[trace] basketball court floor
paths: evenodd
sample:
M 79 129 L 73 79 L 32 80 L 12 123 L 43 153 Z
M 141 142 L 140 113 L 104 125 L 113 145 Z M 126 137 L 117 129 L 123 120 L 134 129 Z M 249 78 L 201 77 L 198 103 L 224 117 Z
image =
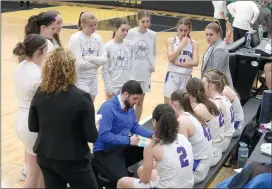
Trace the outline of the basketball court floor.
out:
M 32 3 L 29 10 L 19 10 L 19 3 L 9 2 L 2 3 L 1 26 L 1 120 L 1 188 L 22 188 L 24 183 L 19 180 L 21 169 L 24 163 L 24 148 L 17 136 L 15 132 L 15 122 L 17 110 L 17 102 L 13 78 L 16 67 L 18 63 L 16 58 L 13 56 L 12 51 L 18 41 L 22 41 L 24 36 L 24 27 L 29 17 L 44 11 L 53 9 L 59 11 L 63 17 L 64 25 L 60 35 L 63 46 L 67 47 L 70 36 L 77 31 L 77 23 L 80 12 L 87 10 L 95 14 L 99 21 L 97 31 L 101 36 L 104 42 L 110 41 L 112 34 L 112 30 L 111 25 L 114 18 L 121 17 L 126 17 L 132 27 L 136 25 L 136 19 L 137 9 L 82 4 L 69 2 L 63 3 L 36 4 Z M 199 45 L 199 53 L 200 63 L 198 67 L 194 69 L 193 76 L 200 77 L 200 72 L 202 56 L 207 47 L 204 31 L 205 26 L 214 18 L 195 15 L 189 15 L 159 11 L 151 11 L 152 15 L 151 25 L 151 29 L 157 32 L 157 53 L 156 70 L 152 76 L 151 92 L 146 95 L 144 103 L 144 107 L 141 119 L 142 120 L 149 116 L 156 105 L 163 102 L 163 96 L 162 94 L 165 76 L 167 69 L 166 40 L 176 34 L 175 29 L 176 22 L 179 18 L 188 16 L 192 18 L 193 30 L 191 34 L 192 39 L 196 40 Z M 94 103 L 96 111 L 105 100 L 102 77 L 99 70 L 99 86 L 98 95 Z M 213 187 L 224 179 L 233 174 L 232 169 L 223 168 L 210 186 Z

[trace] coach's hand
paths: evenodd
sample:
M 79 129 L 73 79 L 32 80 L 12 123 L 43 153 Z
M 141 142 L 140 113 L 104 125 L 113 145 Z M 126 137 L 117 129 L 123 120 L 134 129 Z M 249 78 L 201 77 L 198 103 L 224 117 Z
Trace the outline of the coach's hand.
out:
M 138 145 L 139 141 L 139 138 L 135 135 L 134 135 L 130 137 L 130 144 L 133 145 Z

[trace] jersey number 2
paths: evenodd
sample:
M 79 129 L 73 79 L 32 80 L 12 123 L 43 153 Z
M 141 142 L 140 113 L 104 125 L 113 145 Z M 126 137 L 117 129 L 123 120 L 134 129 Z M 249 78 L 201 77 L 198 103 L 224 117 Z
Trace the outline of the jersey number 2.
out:
M 185 167 L 189 165 L 189 161 L 186 159 L 187 155 L 186 151 L 182 146 L 177 148 L 177 153 L 180 154 L 179 159 L 180 159 L 181 167 Z

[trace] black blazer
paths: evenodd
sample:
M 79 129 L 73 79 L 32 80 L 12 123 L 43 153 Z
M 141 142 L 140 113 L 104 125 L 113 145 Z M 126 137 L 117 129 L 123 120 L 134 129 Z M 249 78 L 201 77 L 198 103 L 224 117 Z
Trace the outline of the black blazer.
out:
M 41 92 L 39 88 L 33 98 L 31 103 L 28 122 L 30 132 L 38 132 L 38 137 L 34 146 L 33 149 L 36 154 L 44 156 L 51 159 L 60 160 L 81 160 L 90 158 L 90 150 L 88 145 L 88 141 L 94 143 L 98 136 L 98 132 L 96 128 L 94 106 L 89 94 L 81 90 L 74 86 L 71 86 L 67 91 L 56 94 L 48 94 Z

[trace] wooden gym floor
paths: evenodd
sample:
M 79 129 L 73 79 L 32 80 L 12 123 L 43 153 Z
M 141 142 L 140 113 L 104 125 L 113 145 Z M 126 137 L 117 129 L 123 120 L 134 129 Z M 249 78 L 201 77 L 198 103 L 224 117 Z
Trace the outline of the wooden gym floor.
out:
M 2 10 L 1 19 L 2 23 L 1 34 L 1 108 L 1 140 L 2 144 L 1 153 L 1 188 L 22 188 L 24 183 L 19 180 L 21 169 L 24 163 L 24 148 L 17 136 L 15 132 L 15 122 L 17 110 L 17 100 L 13 80 L 14 72 L 18 63 L 16 58 L 13 56 L 12 51 L 18 41 L 22 41 L 24 36 L 24 27 L 29 17 L 42 11 L 54 9 L 60 12 L 64 21 L 64 26 L 61 32 L 61 39 L 64 47 L 67 47 L 69 38 L 76 30 L 76 26 L 80 12 L 86 10 L 93 12 L 98 18 L 99 22 L 97 30 L 105 43 L 111 39 L 112 33 L 110 25 L 113 18 L 120 17 L 126 17 L 133 27 L 135 24 L 135 17 L 137 10 L 128 8 L 99 6 L 68 3 L 33 4 L 30 10 L 18 10 L 19 3 L 10 2 L 5 4 L 2 3 Z M 147 94 L 144 103 L 144 109 L 142 115 L 141 120 L 149 116 L 156 105 L 163 102 L 163 97 L 162 93 L 165 75 L 167 71 L 167 64 L 166 47 L 165 43 L 168 37 L 174 36 L 176 33 L 174 28 L 177 21 L 180 17 L 191 16 L 193 23 L 193 31 L 191 35 L 193 39 L 197 41 L 199 45 L 199 57 L 201 62 L 203 53 L 207 46 L 203 29 L 212 18 L 194 15 L 186 15 L 178 13 L 174 13 L 158 11 L 152 11 L 152 24 L 151 28 L 157 32 L 157 55 L 156 70 L 152 77 L 152 88 L 151 92 Z M 102 78 L 99 71 L 99 91 L 94 104 L 96 112 L 105 99 Z M 232 169 L 223 168 L 209 187 L 213 187 L 224 179 L 233 174 Z M 200 77 L 200 70 L 201 64 L 193 70 L 193 76 Z

